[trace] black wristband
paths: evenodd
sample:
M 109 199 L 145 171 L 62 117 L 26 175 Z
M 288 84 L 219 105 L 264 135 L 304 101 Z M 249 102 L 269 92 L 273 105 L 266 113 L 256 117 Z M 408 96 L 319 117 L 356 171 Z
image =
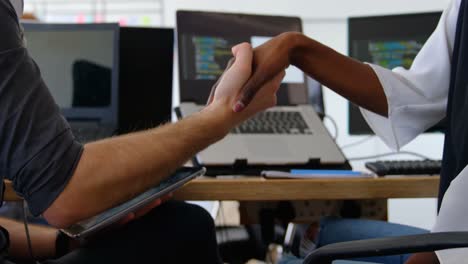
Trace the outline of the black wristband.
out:
M 69 253 L 70 246 L 69 243 L 69 238 L 65 234 L 60 231 L 58 231 L 57 234 L 55 246 L 56 250 L 56 258 L 59 258 Z

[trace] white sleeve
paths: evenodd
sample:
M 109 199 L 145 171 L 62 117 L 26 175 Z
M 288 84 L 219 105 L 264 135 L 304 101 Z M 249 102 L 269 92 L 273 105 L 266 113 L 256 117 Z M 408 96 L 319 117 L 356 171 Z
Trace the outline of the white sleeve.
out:
M 432 231 L 434 232 L 468 231 L 468 204 L 466 201 L 468 197 L 468 167 L 465 168 L 451 183 L 444 196 L 436 223 Z M 465 263 L 468 259 L 468 248 L 464 248 L 458 249 L 445 250 L 436 252 L 437 255 L 441 264 L 454 264 Z
M 388 118 L 386 118 L 361 108 L 363 116 L 377 135 L 391 148 L 398 149 L 413 139 L 418 135 L 434 125 L 445 117 L 450 78 L 451 58 L 453 50 L 458 13 L 461 0 L 453 0 L 448 8 L 444 11 L 437 27 L 418 54 L 409 70 L 400 67 L 390 70 L 370 64 L 380 81 L 386 95 L 388 104 Z
M 18 18 L 20 18 L 22 16 L 24 7 L 24 1 L 22 0 L 10 0 L 10 1 L 14 8 L 17 14 Z

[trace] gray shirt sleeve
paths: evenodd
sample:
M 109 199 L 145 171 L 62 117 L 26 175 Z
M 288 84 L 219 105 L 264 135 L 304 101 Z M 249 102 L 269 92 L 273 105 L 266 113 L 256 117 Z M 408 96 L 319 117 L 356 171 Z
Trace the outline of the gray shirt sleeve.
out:
M 83 149 L 82 145 L 75 141 L 68 124 L 61 114 L 58 107 L 51 96 L 42 78 L 38 68 L 23 45 L 22 33 L 17 16 L 9 0 L 0 0 L 0 143 L 0 179 L 4 177 L 12 181 L 15 191 L 26 199 L 32 213 L 38 215 L 48 208 L 65 187 L 72 175 L 81 155 Z

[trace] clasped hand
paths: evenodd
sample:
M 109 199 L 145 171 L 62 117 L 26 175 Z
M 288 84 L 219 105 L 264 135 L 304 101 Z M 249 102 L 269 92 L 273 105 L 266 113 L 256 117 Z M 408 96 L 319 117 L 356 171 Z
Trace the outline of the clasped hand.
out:
M 276 93 L 285 74 L 284 69 L 288 62 L 284 57 L 281 62 L 276 61 L 274 55 L 277 44 L 274 38 L 273 40 L 253 50 L 250 44 L 246 43 L 239 44 L 232 48 L 233 57 L 230 61 L 226 70 L 212 89 L 210 97 L 208 101 L 208 105 L 214 107 L 218 110 L 228 109 L 231 113 L 232 119 L 226 121 L 232 127 L 245 120 L 257 113 L 276 105 Z M 115 227 L 121 226 L 141 217 L 165 201 L 169 197 L 157 200 L 135 213 L 130 214 L 119 222 Z M 270 64 L 268 68 L 262 66 L 266 64 Z
M 269 105 L 270 107 L 276 104 L 276 98 L 275 94 L 284 75 L 284 71 L 290 64 L 290 45 L 286 45 L 288 40 L 288 33 L 278 36 L 258 47 L 252 50 L 253 54 L 249 51 L 250 45 L 245 43 L 238 45 L 233 48 L 233 52 L 234 58 L 229 61 L 226 72 L 221 77 L 213 87 L 208 102 L 209 105 L 218 96 L 222 96 L 227 95 L 232 96 L 232 109 L 236 112 L 240 112 L 247 108 L 252 102 L 259 103 L 258 100 L 264 100 L 266 95 L 270 100 L 274 98 L 274 103 Z M 233 93 L 235 89 L 231 89 L 231 94 L 224 86 L 234 86 L 238 87 L 242 83 L 242 88 L 235 94 Z M 224 91 L 218 91 L 224 87 Z M 272 89 L 268 90 L 268 87 L 277 89 Z M 237 65 L 237 69 L 233 68 Z

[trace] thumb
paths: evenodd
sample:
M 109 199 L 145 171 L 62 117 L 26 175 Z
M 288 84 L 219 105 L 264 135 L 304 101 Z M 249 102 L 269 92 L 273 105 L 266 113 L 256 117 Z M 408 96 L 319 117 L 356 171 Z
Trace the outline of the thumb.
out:
M 235 59 L 233 64 L 231 68 L 226 74 L 242 74 L 243 79 L 247 79 L 245 81 L 249 78 L 252 71 L 253 51 L 252 46 L 248 43 L 242 43 L 237 45 L 232 48 L 232 52 Z
M 221 80 L 217 86 L 215 94 L 215 98 L 232 98 L 236 97 L 249 78 L 252 71 L 253 49 L 249 43 L 243 43 L 233 47 L 232 51 L 234 56 L 234 62 L 230 68 L 226 70 L 226 71 L 221 78 Z

